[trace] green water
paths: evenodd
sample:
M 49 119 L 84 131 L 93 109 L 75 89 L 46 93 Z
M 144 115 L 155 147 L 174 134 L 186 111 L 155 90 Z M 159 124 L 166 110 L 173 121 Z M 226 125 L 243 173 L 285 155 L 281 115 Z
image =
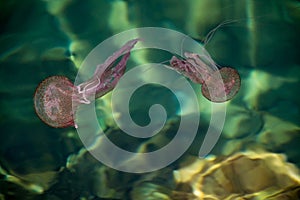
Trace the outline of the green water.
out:
M 144 1 L 130 0 L 126 1 L 118 0 L 48 0 L 8 1 L 0 0 L 0 21 L 1 25 L 0 36 L 0 107 L 0 122 L 1 126 L 0 141 L 0 199 L 138 199 L 131 192 L 141 180 L 149 180 L 149 191 L 157 191 L 167 194 L 163 187 L 175 189 L 172 180 L 164 177 L 159 181 L 162 173 L 169 175 L 169 170 L 177 169 L 181 162 L 180 159 L 169 166 L 167 172 L 163 170 L 146 175 L 127 174 L 110 169 L 86 154 L 75 128 L 58 129 L 47 126 L 36 116 L 33 105 L 33 96 L 36 88 L 43 79 L 53 75 L 63 75 L 74 81 L 83 60 L 93 48 L 108 37 L 129 29 L 150 26 L 167 28 L 182 32 L 200 42 L 204 41 L 209 32 L 222 23 L 228 22 L 216 30 L 205 47 L 219 67 L 229 66 L 239 70 L 242 82 L 241 89 L 235 98 L 226 104 L 227 108 L 225 124 L 220 139 L 210 154 L 218 156 L 229 156 L 239 152 L 253 151 L 279 153 L 285 155 L 289 162 L 300 168 L 300 155 L 299 151 L 300 137 L 300 60 L 299 56 L 300 34 L 300 2 L 295 0 L 267 0 L 263 1 L 253 0 L 191 0 L 187 1 L 173 0 L 160 1 L 156 0 Z M 167 108 L 168 118 L 166 131 L 152 139 L 141 139 L 125 136 L 111 119 L 109 97 L 97 100 L 96 109 L 99 122 L 108 132 L 109 138 L 123 148 L 135 152 L 157 150 L 172 140 L 179 122 L 178 115 L 178 103 L 169 91 L 162 88 L 157 89 L 154 87 L 142 88 L 135 95 L 130 104 L 133 119 L 139 126 L 149 123 L 148 111 L 151 104 L 160 103 Z M 196 139 L 184 156 L 197 156 L 203 137 L 202 131 L 207 130 L 211 114 L 209 110 L 211 103 L 199 96 L 200 113 L 202 118 Z M 160 62 L 169 56 L 163 52 L 150 53 L 146 55 L 132 54 L 131 66 L 143 61 Z M 163 188 L 151 185 L 151 181 Z M 193 85 L 197 92 L 199 86 Z

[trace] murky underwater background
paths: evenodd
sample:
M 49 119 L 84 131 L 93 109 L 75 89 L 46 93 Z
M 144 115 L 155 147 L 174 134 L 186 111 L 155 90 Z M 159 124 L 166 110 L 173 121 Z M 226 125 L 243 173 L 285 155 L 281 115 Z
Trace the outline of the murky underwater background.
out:
M 189 0 L 185 1 L 175 0 L 126 0 L 46 0 L 8 1 L 0 0 L 1 32 L 0 39 L 0 89 L 1 95 L 0 106 L 0 199 L 131 199 L 135 200 L 144 199 L 254 199 L 300 199 L 300 179 L 299 175 L 300 159 L 300 97 L 299 93 L 300 83 L 300 2 L 295 0 Z M 155 172 L 144 174 L 132 174 L 120 172 L 106 167 L 90 156 L 83 147 L 75 128 L 57 129 L 47 126 L 35 115 L 32 98 L 35 90 L 40 81 L 52 75 L 64 75 L 74 81 L 81 63 L 90 51 L 102 41 L 115 34 L 133 28 L 150 26 L 167 28 L 179 31 L 192 37 L 200 42 L 204 40 L 208 33 L 221 23 L 226 21 L 230 22 L 217 30 L 206 47 L 214 60 L 221 66 L 231 66 L 240 71 L 242 86 L 237 96 L 227 104 L 226 122 L 219 141 L 207 159 L 198 159 L 197 154 L 210 119 L 210 102 L 199 96 L 201 122 L 196 139 L 184 156 L 166 168 Z M 108 111 L 110 105 L 108 96 L 97 100 L 97 115 L 99 120 L 107 129 L 106 135 L 122 148 L 132 151 L 152 151 L 160 148 L 169 142 L 176 133 L 179 121 L 177 101 L 167 89 L 154 87 L 141 89 L 136 93 L 130 105 L 133 119 L 142 126 L 150 122 L 147 113 L 151 104 L 159 102 L 167 109 L 169 119 L 160 134 L 150 139 L 140 140 L 132 137 L 128 137 L 117 128 Z M 157 52 L 143 58 L 148 61 L 153 61 L 160 56 Z M 133 60 L 138 60 L 139 56 L 132 53 Z

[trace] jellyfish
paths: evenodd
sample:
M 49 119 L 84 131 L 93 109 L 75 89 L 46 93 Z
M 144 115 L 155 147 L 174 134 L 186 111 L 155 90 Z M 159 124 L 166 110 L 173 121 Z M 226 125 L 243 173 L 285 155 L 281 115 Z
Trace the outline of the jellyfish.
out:
M 87 81 L 75 86 L 66 76 L 52 76 L 47 78 L 40 83 L 37 88 L 34 95 L 34 106 L 36 113 L 40 119 L 48 125 L 57 128 L 61 128 L 75 126 L 74 117 L 76 109 L 80 104 L 90 104 L 93 99 L 101 97 L 111 91 L 116 85 L 125 72 L 127 60 L 129 59 L 130 51 L 139 40 L 140 39 L 134 39 L 129 41 L 111 56 L 107 58 L 103 64 L 98 65 L 92 77 Z M 122 55 L 122 57 L 117 63 L 117 61 Z
M 223 67 L 219 70 L 216 65 L 205 50 L 203 55 L 201 55 L 194 53 L 185 52 L 184 55 L 185 59 L 180 58 L 173 56 L 170 61 L 170 67 L 174 70 L 188 78 L 193 82 L 202 85 L 201 90 L 203 96 L 209 100 L 213 102 L 223 102 L 227 101 L 231 99 L 236 95 L 239 90 L 241 83 L 240 77 L 238 71 L 232 68 L 228 67 Z

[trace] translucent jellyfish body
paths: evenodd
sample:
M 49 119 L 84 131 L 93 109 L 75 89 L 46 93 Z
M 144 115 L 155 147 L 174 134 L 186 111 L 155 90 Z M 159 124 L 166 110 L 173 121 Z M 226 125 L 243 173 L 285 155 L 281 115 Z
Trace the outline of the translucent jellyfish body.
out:
M 41 120 L 50 126 L 64 128 L 62 127 L 76 126 L 73 119 L 77 107 L 81 104 L 90 104 L 94 97 L 98 98 L 106 94 L 114 88 L 119 80 L 125 72 L 127 60 L 129 59 L 130 53 L 131 50 L 138 41 L 138 39 L 135 39 L 128 42 L 111 56 L 102 64 L 98 65 L 92 78 L 87 81 L 76 86 L 66 77 L 62 76 L 54 76 L 47 78 L 39 84 L 34 95 L 34 106 L 37 114 Z M 122 55 L 122 57 L 117 63 L 117 61 Z
M 224 67 L 220 69 L 217 68 L 216 65 L 210 57 L 206 51 L 205 54 L 201 55 L 186 52 L 184 54 L 185 58 L 183 59 L 173 56 L 170 62 L 171 68 L 182 74 L 189 79 L 195 83 L 202 85 L 202 93 L 204 97 L 213 102 L 223 102 L 227 101 L 231 99 L 236 95 L 239 90 L 241 84 L 240 77 L 238 71 L 232 68 L 228 67 Z

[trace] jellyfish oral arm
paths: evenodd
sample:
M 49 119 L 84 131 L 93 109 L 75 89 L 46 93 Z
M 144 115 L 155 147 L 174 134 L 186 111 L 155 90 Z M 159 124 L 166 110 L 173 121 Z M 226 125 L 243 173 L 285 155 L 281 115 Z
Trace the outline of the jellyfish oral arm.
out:
M 101 76 L 104 72 L 105 71 L 122 55 L 125 54 L 130 53 L 130 52 L 138 41 L 140 41 L 140 39 L 135 39 L 128 41 L 126 44 L 121 47 L 118 51 L 114 52 L 112 56 L 108 57 L 104 63 L 100 65 L 98 65 L 94 73 L 94 77 L 99 75 Z M 126 60 L 127 61 L 128 57 Z
M 188 78 L 192 81 L 196 83 L 200 83 L 200 85 L 203 81 L 202 79 L 195 75 L 196 71 L 193 65 L 190 63 L 184 60 L 178 58 L 174 56 L 173 56 L 170 61 L 171 69 L 172 69 L 183 75 Z
M 199 54 L 184 52 L 185 59 L 180 59 L 174 56 L 172 58 L 170 62 L 171 68 L 187 77 L 188 78 L 192 81 L 199 84 L 203 84 L 205 80 L 209 78 L 211 74 L 215 71 L 217 71 L 217 66 L 216 68 L 215 64 L 210 57 L 210 56 L 205 54 L 200 56 Z
M 198 55 L 199 54 L 185 52 L 184 54 L 188 63 L 190 63 L 193 67 L 195 71 L 195 75 L 198 76 L 200 76 L 203 81 L 204 81 L 211 76 L 212 73 L 218 70 L 215 63 L 214 62 L 208 54 Z
M 89 94 L 95 93 L 96 89 L 100 84 L 100 80 L 97 76 L 97 80 L 93 80 L 88 82 L 86 82 L 77 86 L 76 87 L 77 91 L 76 92 L 74 96 L 73 94 L 73 101 L 75 100 L 79 102 L 79 103 L 86 104 L 90 104 L 90 100 L 87 98 L 90 96 Z
M 124 74 L 125 73 L 127 60 L 129 59 L 130 53 L 131 52 L 127 52 L 122 58 L 120 62 L 116 64 L 117 65 L 112 68 L 110 68 L 106 71 L 105 71 L 101 77 L 100 81 L 102 84 L 98 85 L 100 86 L 96 88 L 96 98 L 98 98 L 104 95 L 113 89 L 117 84 L 120 79 Z
M 126 69 L 126 65 L 128 60 L 130 56 L 130 52 L 134 46 L 140 39 L 135 39 L 128 42 L 117 51 L 113 55 L 106 59 L 106 61 L 102 64 L 98 65 L 96 69 L 92 78 L 87 81 L 76 86 L 76 90 L 73 96 L 73 101 L 84 104 L 90 104 L 91 100 L 90 99 L 95 96 L 98 98 L 104 95 L 113 89 L 116 85 L 119 80 L 124 74 Z M 122 56 L 121 60 L 117 64 L 115 60 Z

